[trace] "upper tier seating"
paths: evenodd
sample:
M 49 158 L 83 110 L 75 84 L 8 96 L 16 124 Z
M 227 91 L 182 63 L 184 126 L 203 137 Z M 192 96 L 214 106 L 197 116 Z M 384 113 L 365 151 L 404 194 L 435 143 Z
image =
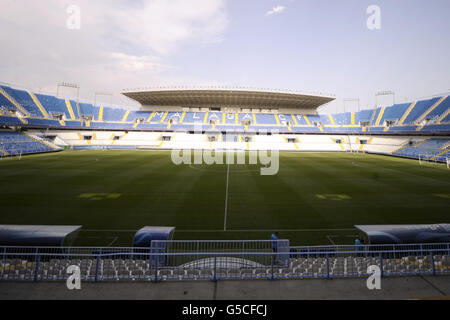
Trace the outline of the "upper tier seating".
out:
M 66 119 L 71 119 L 71 116 L 64 100 L 56 98 L 56 97 L 48 95 L 40 94 L 35 94 L 43 106 L 49 114 L 64 114 Z
M 426 116 L 427 119 L 437 119 L 447 111 L 450 107 L 450 96 L 447 96 L 439 105 Z
M 90 117 L 93 119 L 98 119 L 99 108 L 95 108 L 92 104 L 88 103 L 79 103 L 80 109 L 80 111 L 83 116 Z
M 4 95 L 0 93 L 0 125 L 7 126 L 14 126 L 52 128 L 73 128 L 127 130 L 189 131 L 200 130 L 231 130 L 240 131 L 273 130 L 283 133 L 334 133 L 338 134 L 357 133 L 390 134 L 405 134 L 450 133 L 450 97 L 440 97 L 419 101 L 413 104 L 409 103 L 397 104 L 393 106 L 362 110 L 358 112 L 349 112 L 333 114 L 306 114 L 242 113 L 228 113 L 212 111 L 185 112 L 179 111 L 168 112 L 136 111 L 123 108 L 100 107 L 87 103 L 78 103 L 72 100 L 68 101 L 49 95 L 35 94 L 38 101 L 36 103 L 28 92 L 2 85 L 2 90 L 15 101 L 11 102 Z M 51 117 L 55 115 L 64 115 L 63 121 L 44 119 L 44 112 L 48 113 Z M 22 116 L 21 120 L 15 118 L 14 114 Z M 45 111 L 38 106 L 39 101 Z M 92 121 L 81 121 L 88 118 Z M 361 127 L 362 122 L 366 128 Z M 28 112 L 29 116 L 23 112 Z
M 380 125 L 382 125 L 387 121 L 394 121 L 397 123 L 401 118 L 405 112 L 406 112 L 410 105 L 410 103 L 406 103 L 404 104 L 399 104 L 385 108 L 385 110 L 380 122 Z
M 16 117 L 8 116 L 7 116 L 0 116 L 0 128 L 2 125 L 11 126 L 19 126 L 24 124 Z
M 126 110 L 117 108 L 104 107 L 103 110 L 103 116 L 102 120 L 105 121 L 119 122 L 122 121 L 123 117 L 125 116 Z
M 5 86 L 1 86 L 4 91 L 17 102 L 33 117 L 44 117 L 44 116 L 37 105 L 36 105 L 31 97 L 28 92 L 21 90 L 13 89 L 9 87 Z
M 425 112 L 427 111 L 427 109 L 434 105 L 440 98 L 433 98 L 433 99 L 418 101 L 414 107 L 406 118 L 404 122 L 404 124 L 414 124 L 419 117 Z
M 255 116 L 257 125 L 276 125 L 277 123 L 276 119 L 274 115 L 275 114 L 266 114 L 256 113 Z
M 335 125 L 351 125 L 352 123 L 351 117 L 351 113 L 349 112 L 345 113 L 341 113 L 332 115 Z
M 356 113 L 355 116 L 355 122 L 356 124 L 360 124 L 362 122 L 369 122 L 371 118 L 373 111 L 374 110 L 368 109 L 364 110 L 362 110 Z
M 11 110 L 15 111 L 19 111 L 14 104 L 9 101 L 3 94 L 0 94 L 0 108 L 7 111 Z

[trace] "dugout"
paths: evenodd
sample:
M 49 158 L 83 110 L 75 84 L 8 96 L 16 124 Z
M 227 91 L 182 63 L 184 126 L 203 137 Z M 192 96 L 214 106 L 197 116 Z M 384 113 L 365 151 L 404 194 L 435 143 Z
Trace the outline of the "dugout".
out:
M 370 244 L 411 244 L 434 243 L 450 243 L 450 224 L 427 224 L 425 225 L 355 225 L 355 227 L 366 235 Z
M 82 226 L 59 226 L 37 225 L 0 225 L 0 246 L 13 246 L 36 247 L 67 247 L 71 246 L 78 233 Z
M 145 226 L 136 232 L 133 242 L 133 247 L 147 247 L 147 248 L 151 247 L 151 242 L 154 240 L 173 240 L 174 233 L 175 231 L 175 227 L 165 227 Z
M 150 257 L 150 262 L 152 266 L 162 266 L 166 264 L 167 256 L 160 254 L 165 254 L 167 251 L 167 241 L 172 240 L 175 232 L 175 227 L 164 227 L 146 226 L 137 231 L 134 238 L 133 243 L 133 247 L 138 248 L 148 248 L 151 250 L 149 252 L 156 255 Z

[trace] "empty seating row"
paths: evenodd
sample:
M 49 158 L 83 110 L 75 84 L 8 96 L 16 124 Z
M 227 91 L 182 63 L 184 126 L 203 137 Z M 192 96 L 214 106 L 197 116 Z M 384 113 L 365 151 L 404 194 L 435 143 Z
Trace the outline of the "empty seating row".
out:
M 394 155 L 398 155 L 398 156 L 428 160 L 445 161 L 446 159 L 445 154 L 449 151 L 450 139 L 430 139 L 422 141 L 408 145 L 401 149 L 394 152 Z M 437 156 L 442 156 L 442 158 L 440 157 Z
M 32 280 L 36 277 L 40 280 L 63 280 L 68 278 L 67 268 L 72 265 L 79 266 L 83 280 L 118 280 L 122 279 L 133 280 L 145 279 L 154 280 L 157 276 L 160 280 L 209 279 L 215 277 L 221 279 L 246 279 L 285 278 L 299 278 L 350 277 L 367 276 L 369 266 L 375 265 L 383 269 L 383 274 L 388 275 L 431 274 L 450 273 L 450 254 L 436 254 L 432 256 L 411 256 L 391 258 L 385 258 L 381 261 L 378 256 L 343 256 L 324 258 L 325 257 L 292 258 L 284 265 L 233 267 L 219 266 L 215 268 L 209 267 L 198 268 L 178 266 L 168 267 L 157 267 L 147 259 L 110 259 L 104 258 L 99 260 L 87 258 L 74 259 L 54 258 L 37 262 L 35 258 L 15 259 L 0 258 L 0 280 Z
M 18 103 L 33 117 L 44 117 L 44 116 L 37 105 L 35 103 L 29 93 L 23 90 L 12 89 L 12 88 L 5 86 L 1 86 L 2 89 Z
M 409 103 L 396 104 L 388 107 L 327 115 L 319 115 L 315 114 L 305 115 L 262 113 L 247 113 L 203 112 L 167 112 L 135 111 L 124 108 L 114 108 L 106 106 L 94 106 L 89 103 L 78 103 L 72 100 L 66 100 L 45 94 L 33 94 L 26 91 L 5 86 L 1 86 L 0 103 L 0 109 L 5 111 L 0 114 L 0 125 L 42 126 L 48 128 L 60 128 L 66 125 L 62 122 L 46 119 L 46 112 L 51 118 L 62 116 L 62 120 L 76 122 L 70 122 L 68 127 L 90 127 L 86 122 L 78 122 L 82 118 L 95 121 L 94 128 L 98 129 L 137 130 L 193 130 L 194 124 L 210 125 L 235 126 L 237 130 L 252 129 L 275 128 L 283 132 L 298 132 L 353 133 L 370 132 L 379 134 L 388 133 L 406 134 L 413 133 L 419 130 L 426 133 L 435 132 L 441 133 L 449 131 L 450 113 L 450 97 L 440 97 Z M 3 117 L 15 115 L 5 113 L 10 111 L 14 113 L 18 112 L 26 116 L 25 120 L 19 122 Z M 184 126 L 171 128 L 171 124 L 178 124 Z M 363 131 L 362 126 L 368 126 L 369 130 Z M 136 125 L 137 121 L 147 126 Z M 389 128 L 385 127 L 389 121 Z M 119 123 L 128 123 L 124 125 Z
M 43 143 L 18 132 L 6 131 L 0 131 L 0 151 L 2 151 L 2 155 L 13 155 L 33 153 L 37 153 L 54 151 L 55 150 Z

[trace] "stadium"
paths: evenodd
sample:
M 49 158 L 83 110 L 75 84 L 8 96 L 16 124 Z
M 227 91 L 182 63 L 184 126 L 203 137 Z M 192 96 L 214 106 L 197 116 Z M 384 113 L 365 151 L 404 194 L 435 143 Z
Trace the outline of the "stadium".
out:
M 140 102 L 143 107 L 138 111 L 100 106 L 35 93 L 2 84 L 1 89 L 2 118 L 1 149 L 3 156 L 1 164 L 7 173 L 16 170 L 14 177 L 5 176 L 2 193 L 8 196 L 2 206 L 11 209 L 2 217 L 5 224 L 83 225 L 74 246 L 130 246 L 137 230 L 144 225 L 176 227 L 175 240 L 266 240 L 275 229 L 294 246 L 325 245 L 350 245 L 362 234 L 353 226 L 369 224 L 431 224 L 447 222 L 448 194 L 444 192 L 448 181 L 448 159 L 446 155 L 450 149 L 450 96 L 441 96 L 405 104 L 338 114 L 318 115 L 315 111 L 319 106 L 332 100 L 331 96 L 235 89 L 159 90 L 127 91 L 123 94 Z M 279 172 L 272 176 L 260 175 L 261 163 L 226 164 L 201 164 L 177 165 L 171 162 L 171 150 L 200 150 L 218 153 L 239 153 L 248 158 L 252 152 L 279 152 Z M 29 179 L 27 190 L 36 190 L 23 197 L 21 179 Z
M 383 277 L 450 274 L 450 222 L 448 212 L 450 201 L 450 92 L 439 93 L 399 103 L 386 103 L 334 113 L 319 111 L 338 98 L 333 94 L 235 86 L 208 85 L 164 86 L 122 90 L 119 94 L 131 104 L 116 106 L 110 102 L 92 101 L 74 95 L 61 94 L 61 88 L 80 89 L 79 84 L 57 83 L 57 93 L 47 93 L 5 79 L 0 85 L 0 204 L 2 210 L 0 224 L 0 281 L 66 281 L 68 266 L 77 266 L 82 281 L 166 281 L 366 278 L 372 274 L 370 267 L 376 266 Z M 395 96 L 394 91 L 376 92 L 376 97 Z

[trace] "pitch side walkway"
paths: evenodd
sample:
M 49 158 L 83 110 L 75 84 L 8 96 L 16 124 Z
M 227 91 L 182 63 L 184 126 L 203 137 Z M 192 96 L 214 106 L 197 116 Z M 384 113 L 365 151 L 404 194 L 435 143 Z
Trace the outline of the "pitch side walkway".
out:
M 0 299 L 113 299 L 192 300 L 243 300 L 247 299 L 256 300 L 279 299 L 286 300 L 311 299 L 450 299 L 450 276 L 419 276 L 417 277 L 398 277 L 382 279 L 382 290 L 368 290 L 366 286 L 366 279 L 302 280 L 250 280 L 209 282 L 211 281 L 187 281 L 154 283 L 148 282 L 122 282 L 82 283 L 82 289 L 77 291 L 69 291 L 66 287 L 64 282 L 42 282 L 38 283 L 22 282 L 0 282 Z

